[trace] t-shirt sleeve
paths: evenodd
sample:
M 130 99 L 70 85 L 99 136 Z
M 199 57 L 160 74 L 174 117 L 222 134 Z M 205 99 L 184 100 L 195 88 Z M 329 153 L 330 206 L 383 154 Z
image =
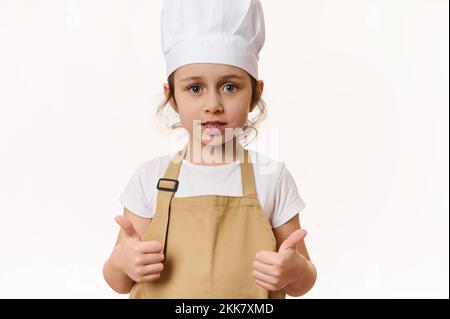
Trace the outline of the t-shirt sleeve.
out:
M 275 199 L 274 211 L 272 217 L 272 227 L 277 228 L 285 223 L 301 211 L 306 205 L 299 193 L 295 182 L 291 174 L 283 163 L 280 170 L 279 178 L 276 190 Z
M 146 218 L 153 218 L 153 209 L 147 194 L 148 190 L 147 184 L 145 184 L 149 182 L 148 171 L 147 173 L 148 162 L 143 162 L 134 173 L 123 191 L 119 197 L 118 200 L 122 205 L 132 212 L 139 216 Z

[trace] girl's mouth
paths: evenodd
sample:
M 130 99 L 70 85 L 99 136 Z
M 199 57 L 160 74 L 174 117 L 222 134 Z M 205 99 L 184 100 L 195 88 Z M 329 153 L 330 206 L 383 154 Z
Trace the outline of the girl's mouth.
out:
M 206 122 L 201 124 L 203 133 L 209 135 L 220 135 L 224 132 L 226 124 L 227 123 L 219 122 Z

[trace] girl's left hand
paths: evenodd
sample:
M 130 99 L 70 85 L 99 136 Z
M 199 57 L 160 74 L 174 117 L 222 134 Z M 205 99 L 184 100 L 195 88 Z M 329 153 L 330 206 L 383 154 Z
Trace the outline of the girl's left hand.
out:
M 276 291 L 285 287 L 300 277 L 303 269 L 307 266 L 307 259 L 296 250 L 296 244 L 305 238 L 307 232 L 303 229 L 298 229 L 291 234 L 280 246 L 278 252 L 268 251 L 261 251 L 257 252 L 255 260 L 253 264 L 253 275 L 258 285 L 271 291 Z

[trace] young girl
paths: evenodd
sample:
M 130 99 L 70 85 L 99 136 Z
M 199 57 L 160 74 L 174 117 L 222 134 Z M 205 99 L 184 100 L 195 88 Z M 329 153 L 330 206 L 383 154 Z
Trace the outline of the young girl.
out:
M 239 139 L 248 136 L 248 115 L 258 106 L 264 114 L 264 105 L 261 100 L 263 81 L 258 79 L 258 59 L 265 40 L 264 16 L 260 2 L 255 0 L 166 0 L 162 12 L 162 43 L 167 65 L 168 83 L 164 85 L 165 101 L 179 114 L 181 125 L 189 134 L 189 142 L 178 153 L 158 157 L 142 163 L 119 198 L 124 207 L 124 215 L 115 217 L 121 228 L 115 247 L 103 270 L 106 282 L 118 293 L 130 293 L 130 298 L 285 298 L 286 294 L 293 296 L 302 296 L 315 284 L 316 270 L 309 257 L 304 241 L 306 230 L 300 229 L 299 214 L 305 205 L 289 172 L 283 164 L 241 146 Z

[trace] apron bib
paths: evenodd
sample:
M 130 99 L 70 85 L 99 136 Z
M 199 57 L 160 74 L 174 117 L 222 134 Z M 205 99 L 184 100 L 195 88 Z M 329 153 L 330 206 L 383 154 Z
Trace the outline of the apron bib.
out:
M 253 264 L 257 250 L 276 251 L 276 241 L 270 224 L 264 215 L 257 198 L 253 168 L 248 151 L 238 144 L 237 149 L 241 167 L 243 196 L 204 195 L 178 198 L 173 196 L 178 187 L 178 177 L 181 165 L 187 149 L 188 144 L 174 156 L 169 164 L 164 176 L 158 182 L 157 206 L 154 218 L 142 236 L 142 240 L 160 242 L 165 256 L 163 270 L 159 279 L 145 283 L 135 283 L 130 292 L 129 298 L 163 298 L 167 299 L 186 298 L 195 299 L 224 298 L 285 298 L 285 290 L 271 291 L 257 285 L 253 276 Z

